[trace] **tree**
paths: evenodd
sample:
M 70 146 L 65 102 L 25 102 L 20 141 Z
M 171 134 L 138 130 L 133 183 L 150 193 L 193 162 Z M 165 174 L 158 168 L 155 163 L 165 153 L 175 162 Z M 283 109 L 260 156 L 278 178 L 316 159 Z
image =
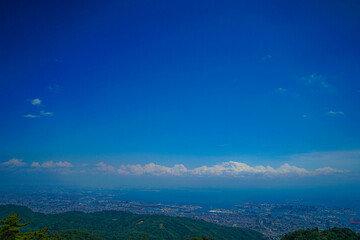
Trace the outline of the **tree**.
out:
M 23 219 L 19 217 L 19 214 L 11 213 L 8 218 L 2 219 L 1 222 L 3 224 L 0 228 L 0 240 L 62 240 L 62 238 L 58 237 L 56 233 L 55 234 L 51 234 L 46 227 L 37 231 L 31 232 L 31 231 L 23 233 L 20 232 L 20 227 L 26 226 L 27 225 L 31 223 L 20 223 Z
M 1 223 L 4 225 L 0 227 L 0 238 L 3 239 L 7 239 L 11 240 L 16 239 L 16 235 L 18 235 L 20 231 L 20 227 L 22 227 L 27 225 L 31 223 L 27 223 L 22 224 L 18 223 L 23 220 L 22 219 L 21 217 L 20 219 L 18 214 L 11 213 L 9 217 L 9 218 L 1 220 Z

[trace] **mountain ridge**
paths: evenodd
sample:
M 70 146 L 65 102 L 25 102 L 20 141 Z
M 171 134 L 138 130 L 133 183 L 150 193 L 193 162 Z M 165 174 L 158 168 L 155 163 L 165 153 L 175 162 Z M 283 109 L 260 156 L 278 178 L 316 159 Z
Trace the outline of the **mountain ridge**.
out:
M 175 217 L 160 215 L 155 215 L 135 214 L 127 212 L 115 211 L 105 211 L 89 213 L 79 212 L 74 211 L 54 214 L 47 214 L 34 212 L 26 206 L 8 205 L 0 205 L 0 219 L 5 218 L 12 212 L 20 214 L 24 222 L 31 222 L 31 224 L 24 227 L 24 231 L 30 231 L 46 227 L 53 232 L 57 231 L 60 232 L 77 230 L 87 232 L 99 236 L 105 240 L 122 239 L 129 239 L 129 237 L 140 239 L 145 233 L 148 240 L 170 239 L 179 240 L 200 236 L 208 236 L 217 240 L 259 240 L 264 238 L 261 233 L 248 229 L 221 226 L 201 220 L 197 220 L 181 217 Z

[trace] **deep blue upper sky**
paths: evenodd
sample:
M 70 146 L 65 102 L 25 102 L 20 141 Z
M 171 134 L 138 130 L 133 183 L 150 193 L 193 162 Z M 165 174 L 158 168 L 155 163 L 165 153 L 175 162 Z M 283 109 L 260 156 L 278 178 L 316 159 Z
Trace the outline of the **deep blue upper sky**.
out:
M 9 1 L 0 2 L 0 133 L 0 160 L 5 162 L 13 158 L 22 159 L 29 167 L 31 162 L 66 161 L 74 165 L 105 162 L 117 168 L 120 164 L 146 164 L 152 162 L 170 167 L 178 163 L 192 168 L 234 160 L 254 166 L 260 165 L 276 167 L 295 158 L 296 166 L 311 169 L 330 166 L 339 169 L 359 169 L 360 153 L 360 82 L 360 1 L 124 1 Z M 357 155 L 342 166 L 342 157 L 317 165 L 298 157 L 315 152 L 320 154 L 332 152 Z M 244 161 L 238 160 L 237 156 L 246 157 Z

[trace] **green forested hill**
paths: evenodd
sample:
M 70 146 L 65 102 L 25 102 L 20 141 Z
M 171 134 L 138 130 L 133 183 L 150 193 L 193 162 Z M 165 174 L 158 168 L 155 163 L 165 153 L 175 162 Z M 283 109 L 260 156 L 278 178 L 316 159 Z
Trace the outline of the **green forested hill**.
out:
M 58 233 L 58 236 L 67 240 L 103 240 L 103 238 L 97 235 L 89 233 L 84 231 L 78 230 L 68 230 Z
M 203 221 L 199 221 L 186 218 L 173 217 L 157 215 L 139 215 L 125 212 L 113 211 L 107 211 L 92 213 L 74 212 L 70 212 L 58 214 L 45 214 L 33 212 L 26 207 L 11 205 L 2 205 L 0 208 L 0 219 L 7 218 L 11 212 L 19 213 L 25 223 L 31 221 L 30 225 L 23 227 L 24 231 L 36 230 L 41 228 L 48 227 L 50 231 L 59 231 L 61 235 L 66 234 L 70 235 L 75 234 L 83 235 L 81 231 L 87 232 L 93 234 L 90 239 L 97 239 L 97 235 L 107 240 L 120 239 L 129 239 L 129 237 L 134 237 L 139 240 L 145 233 L 148 240 L 159 240 L 164 239 L 181 240 L 198 236 L 208 236 L 217 240 L 252 240 L 263 239 L 260 233 L 248 229 L 234 228 L 221 226 Z M 80 231 L 68 231 L 70 230 L 80 230 Z
M 360 240 L 360 234 L 357 233 L 349 229 L 345 228 L 340 228 L 334 227 L 334 228 L 321 231 L 317 230 L 319 229 L 314 229 L 298 230 L 291 233 L 286 234 L 281 240 Z

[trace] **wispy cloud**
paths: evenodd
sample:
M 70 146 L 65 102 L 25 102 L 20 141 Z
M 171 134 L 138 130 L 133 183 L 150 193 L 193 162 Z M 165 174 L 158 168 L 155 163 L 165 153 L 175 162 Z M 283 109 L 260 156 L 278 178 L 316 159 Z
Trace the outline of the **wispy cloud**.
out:
M 105 164 L 104 162 L 98 162 L 100 163 L 96 164 L 96 170 L 102 171 L 105 172 L 111 172 L 111 173 L 115 172 L 115 168 L 113 166 Z
M 34 99 L 32 99 L 31 102 L 32 105 L 41 105 L 42 101 L 38 98 Z
M 307 85 L 316 85 L 329 90 L 329 91 L 333 89 L 332 88 L 330 84 L 329 84 L 324 76 L 320 74 L 311 74 L 311 75 L 304 77 L 301 78 L 303 82 Z
M 53 114 L 53 112 L 45 111 L 40 111 L 40 115 L 43 116 L 52 116 Z
M 51 160 L 52 161 L 47 161 L 41 164 L 38 162 L 33 162 L 31 165 L 31 167 L 40 168 L 69 168 L 74 166 L 70 163 L 66 161 L 61 161 L 55 162 Z
M 287 92 L 287 89 L 283 88 L 277 88 L 277 91 L 283 93 Z
M 328 174 L 337 173 L 350 172 L 348 171 L 340 170 L 329 167 L 322 167 L 324 168 L 320 168 L 316 169 L 316 171 L 317 173 L 326 175 Z
M 25 115 L 24 116 L 24 117 L 29 118 L 36 118 L 41 117 L 39 115 L 29 114 Z
M 360 171 L 359 165 L 360 159 L 360 149 L 357 150 L 346 150 L 338 151 L 316 152 L 306 153 L 294 154 L 286 157 L 287 160 L 292 164 L 296 165 L 301 164 L 305 166 L 312 166 L 316 168 L 320 168 L 323 166 L 331 166 L 339 168 L 347 168 L 353 171 Z
M 272 55 L 268 54 L 264 56 L 260 59 L 262 59 L 264 61 L 272 59 Z
M 44 117 L 48 117 L 53 115 L 53 112 L 45 111 L 40 111 L 40 114 L 36 115 L 37 114 L 30 114 L 24 115 L 24 117 L 29 118 L 37 118 Z
M 11 158 L 13 159 L 11 159 L 8 161 L 2 163 L 1 165 L 7 167 L 22 167 L 27 165 L 24 161 L 23 163 L 23 159 Z
M 341 111 L 337 111 L 329 110 L 331 111 L 327 112 L 328 115 L 333 116 L 341 116 L 345 114 Z
M 53 86 L 49 86 L 48 89 L 51 91 L 59 91 L 60 90 L 60 86 L 58 85 L 51 85 Z

